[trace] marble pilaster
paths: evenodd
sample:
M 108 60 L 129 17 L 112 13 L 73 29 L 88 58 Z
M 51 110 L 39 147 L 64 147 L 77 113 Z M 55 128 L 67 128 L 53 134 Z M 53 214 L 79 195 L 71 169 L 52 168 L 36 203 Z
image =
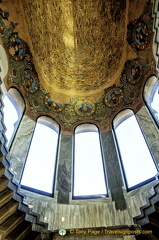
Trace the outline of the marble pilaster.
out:
M 58 192 L 58 197 L 57 202 L 59 203 L 68 204 L 69 202 L 69 195 L 71 191 L 71 187 L 72 169 L 72 136 L 70 135 L 65 135 L 61 134 L 60 137 L 59 145 L 58 162 L 58 167 L 56 185 L 56 189 Z
M 112 199 L 114 201 L 115 201 L 116 208 L 122 210 L 126 209 L 126 203 L 124 199 L 123 192 L 122 188 L 124 184 L 123 183 L 123 179 L 121 173 L 121 168 L 120 168 L 118 156 L 114 138 L 112 129 L 111 131 L 110 129 L 109 131 L 101 133 L 101 140 L 102 144 L 103 154 L 104 159 L 106 168 L 106 174 L 109 188 L 111 193 Z
M 140 126 L 145 137 L 150 150 L 156 164 L 159 170 L 159 130 L 150 113 L 146 106 L 143 106 L 136 114 L 137 119 Z
M 13 179 L 19 183 L 21 178 L 21 176 L 25 162 L 30 144 L 32 136 L 34 130 L 35 122 L 26 116 L 22 116 L 24 117 L 22 119 L 14 140 L 11 148 L 10 151 L 11 170 L 13 171 L 15 175 L 15 179 Z

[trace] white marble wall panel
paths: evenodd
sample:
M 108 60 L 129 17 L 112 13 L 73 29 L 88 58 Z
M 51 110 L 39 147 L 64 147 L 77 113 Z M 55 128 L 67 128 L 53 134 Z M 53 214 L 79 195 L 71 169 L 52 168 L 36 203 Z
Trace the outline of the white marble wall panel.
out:
M 153 185 L 155 181 L 154 181 L 150 183 L 145 185 L 140 188 L 134 190 L 127 193 L 125 193 L 125 199 L 127 204 L 127 208 L 129 212 L 129 213 L 132 217 L 133 218 L 141 214 L 140 208 L 148 203 L 146 200 L 146 197 L 154 193 L 152 186 Z
M 133 225 L 133 221 L 127 210 L 121 211 L 116 209 L 114 202 L 105 203 L 91 204 L 88 203 L 84 205 L 58 204 L 53 201 L 43 200 L 36 199 L 28 196 L 26 197 L 26 201 L 33 205 L 33 211 L 41 214 L 40 220 L 46 222 L 50 225 L 48 226 L 50 230 L 55 230 L 60 228 L 64 228 L 68 229 L 73 228 L 83 228 L 108 226 L 129 225 Z M 63 222 L 62 219 L 66 219 Z
M 15 175 L 15 179 L 13 179 L 19 183 L 23 169 L 30 144 L 35 124 L 35 122 L 28 117 L 27 116 L 23 116 L 22 120 L 19 127 L 15 138 L 10 151 L 11 170 L 13 171 Z
M 26 200 L 29 204 L 33 205 L 33 211 L 40 214 L 40 220 L 48 223 L 48 226 L 51 231 L 61 228 L 71 229 L 76 228 L 85 228 L 104 227 L 126 225 L 134 225 L 133 218 L 141 214 L 140 208 L 146 204 L 146 197 L 153 193 L 153 189 L 151 188 L 154 183 L 154 181 L 130 192 L 125 192 L 124 196 L 127 204 L 127 209 L 123 211 L 116 209 L 115 202 L 110 199 L 112 198 L 106 198 L 99 200 L 95 199 L 87 200 L 81 201 L 83 200 L 73 200 L 68 204 L 57 204 L 57 196 L 54 198 L 44 196 L 24 190 L 21 191 L 26 194 Z
M 45 196 L 40 195 L 35 193 L 28 192 L 28 195 L 26 190 L 21 190 L 22 193 L 27 194 L 27 196 L 25 200 L 33 206 L 33 212 L 40 214 L 40 221 L 48 223 L 49 227 L 49 229 L 53 230 L 54 229 L 55 213 L 55 207 L 56 199 L 55 199 Z

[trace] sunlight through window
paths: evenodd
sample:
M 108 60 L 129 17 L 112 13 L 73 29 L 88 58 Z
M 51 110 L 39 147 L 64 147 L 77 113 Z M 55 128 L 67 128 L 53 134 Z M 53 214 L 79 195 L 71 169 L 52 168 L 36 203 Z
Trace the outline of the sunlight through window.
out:
M 107 194 L 105 179 L 103 168 L 103 164 L 98 130 L 96 126 L 92 126 L 92 124 L 83 124 L 76 128 L 75 135 L 75 141 L 74 164 L 74 196 L 98 195 Z M 83 132 L 82 128 L 84 125 L 86 128 Z
M 156 77 L 153 76 L 149 78 L 146 83 L 144 88 L 144 92 L 143 96 L 147 106 L 149 110 L 153 116 L 156 121 L 156 122 L 159 126 L 159 85 L 158 81 Z
M 149 179 L 153 177 L 157 174 L 157 170 L 153 161 L 152 157 L 150 153 L 147 145 L 141 131 L 136 119 L 134 115 L 130 114 L 129 115 L 129 116 L 126 120 L 122 121 L 119 125 L 115 127 L 115 132 L 117 139 L 118 145 L 120 150 L 122 162 L 127 182 L 128 188 L 130 188 Z M 118 117 L 123 114 L 124 111 L 120 113 L 119 112 Z
M 152 112 L 155 118 L 159 125 L 159 87 L 158 84 L 154 94 L 151 104 Z
M 57 124 L 52 120 L 52 121 L 47 117 L 40 117 L 37 122 L 32 140 L 25 166 L 21 182 L 21 185 L 49 193 L 52 193 L 53 189 L 53 182 L 55 170 L 56 157 L 58 138 Z M 46 124 L 45 120 L 49 120 L 49 124 Z M 43 123 L 39 121 L 44 120 Z
M 18 120 L 18 112 L 16 108 L 15 107 L 12 102 L 7 95 L 6 95 L 3 100 L 4 104 L 3 113 L 4 111 L 4 123 L 6 127 L 6 131 L 5 133 L 7 140 L 7 146 L 8 146 L 13 136 L 13 135 L 15 132 L 17 126 Z

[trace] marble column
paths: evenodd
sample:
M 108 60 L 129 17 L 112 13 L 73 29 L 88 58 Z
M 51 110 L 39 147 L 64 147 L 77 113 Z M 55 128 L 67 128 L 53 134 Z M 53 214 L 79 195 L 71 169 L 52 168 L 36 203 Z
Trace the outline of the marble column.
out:
M 159 170 L 159 130 L 149 111 L 146 106 L 143 106 L 136 114 L 137 119 L 142 131 L 144 135 L 148 145 L 153 157 L 157 167 L 158 167 Z
M 71 135 L 67 135 L 61 134 L 60 137 L 59 145 L 58 162 L 58 168 L 56 184 L 56 190 L 58 191 L 58 195 L 57 202 L 59 203 L 68 204 L 69 202 L 69 195 L 71 191 L 71 187 L 72 169 L 72 137 Z
M 109 131 L 101 133 L 101 138 L 103 154 L 105 164 L 106 168 L 106 174 L 108 183 L 108 187 L 110 191 L 111 195 L 113 201 L 115 201 L 115 205 L 117 210 L 125 210 L 126 208 L 126 204 L 123 193 L 123 189 L 122 188 L 124 184 L 123 185 L 123 180 L 120 167 L 119 162 L 117 151 L 113 134 L 113 132 L 114 131 L 110 130 Z
M 11 148 L 10 151 L 11 170 L 13 171 L 15 175 L 14 180 L 18 182 L 19 184 L 21 177 L 21 176 L 26 159 L 32 136 L 34 130 L 35 122 L 28 117 L 24 115 L 22 119 L 14 140 Z

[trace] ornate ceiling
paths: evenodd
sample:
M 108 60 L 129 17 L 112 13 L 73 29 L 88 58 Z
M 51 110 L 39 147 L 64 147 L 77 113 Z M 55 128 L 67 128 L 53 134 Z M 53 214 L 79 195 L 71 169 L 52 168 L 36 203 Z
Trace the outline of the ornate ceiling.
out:
M 79 1 L 65 0 L 55 1 L 23 0 L 26 20 L 32 44 L 34 55 L 38 64 L 38 68 L 41 74 L 41 83 L 47 90 L 51 91 L 52 97 L 56 96 L 56 92 L 67 95 L 58 97 L 58 101 L 65 103 L 73 97 L 78 96 L 82 97 L 92 96 L 95 94 L 101 94 L 102 90 L 119 80 L 125 60 L 126 44 L 126 24 L 127 20 L 126 5 L 125 1 L 114 1 L 110 0 L 106 1 L 96 0 L 77 0 Z
M 9 67 L 9 71 L 8 76 L 5 81 L 7 88 L 13 86 L 17 87 L 24 97 L 27 104 L 26 113 L 33 118 L 36 119 L 38 115 L 47 114 L 58 120 L 65 131 L 70 131 L 80 122 L 90 121 L 96 123 L 103 131 L 111 126 L 111 120 L 118 111 L 127 107 L 132 107 L 136 112 L 142 105 L 142 88 L 147 78 L 152 74 L 156 74 L 155 63 L 152 50 L 153 41 L 152 8 L 150 1 L 142 0 L 125 1 L 117 0 L 43 0 L 10 0 L 12 1 L 3 0 L 1 4 L 0 21 L 0 34 L 2 39 L 2 43 L 8 55 Z

